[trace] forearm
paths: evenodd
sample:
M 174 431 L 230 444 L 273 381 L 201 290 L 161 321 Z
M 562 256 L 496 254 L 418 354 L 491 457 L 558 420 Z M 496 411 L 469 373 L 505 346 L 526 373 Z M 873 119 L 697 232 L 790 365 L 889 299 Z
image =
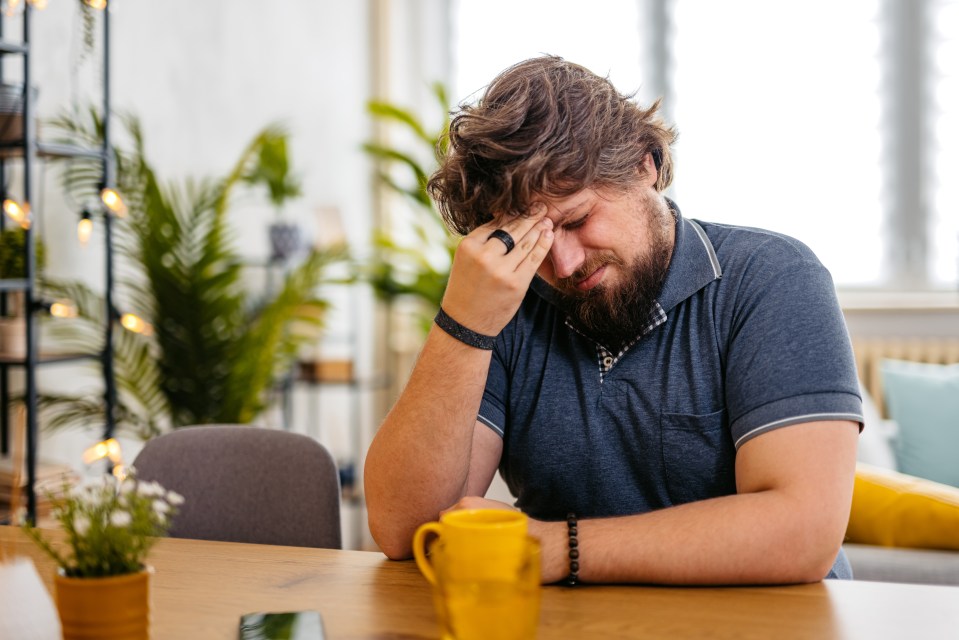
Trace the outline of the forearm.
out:
M 470 347 L 454 339 L 434 325 L 429 335 L 404 391 L 380 428 L 370 447 L 366 461 L 364 483 L 371 531 L 377 542 L 387 555 L 395 558 L 408 556 L 411 537 L 417 525 L 436 518 L 439 510 L 448 506 L 464 495 L 469 477 L 473 431 L 487 376 L 491 352 Z
M 582 582 L 633 582 L 663 584 L 744 584 L 812 582 L 821 579 L 828 573 L 841 543 L 843 531 L 828 514 L 817 518 L 820 508 L 777 490 L 720 497 L 639 515 L 614 518 L 580 520 L 578 524 L 579 577 Z M 568 539 L 566 523 L 533 522 L 530 529 L 543 543 L 544 581 L 551 582 L 562 579 L 568 572 Z

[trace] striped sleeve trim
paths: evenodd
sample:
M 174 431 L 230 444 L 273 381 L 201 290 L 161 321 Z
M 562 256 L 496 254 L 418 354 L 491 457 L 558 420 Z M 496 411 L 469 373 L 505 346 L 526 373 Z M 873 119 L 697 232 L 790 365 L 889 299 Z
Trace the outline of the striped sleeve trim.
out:
M 859 414 L 849 413 L 815 413 L 781 419 L 756 427 L 744 434 L 734 443 L 737 450 L 747 441 L 763 433 L 782 427 L 808 422 L 838 420 L 846 420 L 863 423 L 863 416 Z
M 482 415 L 478 415 L 477 420 L 481 422 L 485 425 L 491 429 L 501 437 L 505 437 L 505 432 L 503 428 L 493 422 Z

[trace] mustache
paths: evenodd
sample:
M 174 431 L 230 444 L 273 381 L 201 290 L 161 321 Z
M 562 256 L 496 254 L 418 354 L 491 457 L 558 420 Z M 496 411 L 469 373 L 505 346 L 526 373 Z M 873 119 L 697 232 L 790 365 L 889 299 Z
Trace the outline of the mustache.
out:
M 571 275 L 565 278 L 558 278 L 557 283 L 561 289 L 577 291 L 576 284 L 588 277 L 598 269 L 607 265 L 612 265 L 626 267 L 625 262 L 612 252 L 606 251 L 587 257 L 583 264 Z

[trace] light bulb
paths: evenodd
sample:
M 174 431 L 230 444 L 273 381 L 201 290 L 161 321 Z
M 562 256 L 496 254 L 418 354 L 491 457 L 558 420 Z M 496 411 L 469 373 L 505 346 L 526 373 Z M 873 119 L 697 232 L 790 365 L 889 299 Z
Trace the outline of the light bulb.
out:
M 106 8 L 107 4 L 107 0 L 84 0 L 86 4 L 90 7 L 95 10 L 102 10 Z
M 122 462 L 122 454 L 119 442 L 114 437 L 106 440 L 99 442 L 85 450 L 82 457 L 85 464 L 89 464 L 108 457 L 112 462 L 117 463 Z
M 123 327 L 131 332 L 146 335 L 152 335 L 153 329 L 152 325 L 132 313 L 125 313 L 120 317 L 120 322 Z
M 107 451 L 106 455 L 113 463 L 118 464 L 122 462 L 122 451 L 119 443 L 115 438 L 111 438 L 103 442 L 106 446 Z
M 69 301 L 58 301 L 51 304 L 49 312 L 51 316 L 58 318 L 76 318 L 78 315 L 78 308 Z
M 47 0 L 28 0 L 31 6 L 38 10 L 42 10 L 46 9 L 47 5 Z
M 89 212 L 85 210 L 83 212 L 77 228 L 78 239 L 82 245 L 86 245 L 90 238 L 93 230 L 93 222 Z
M 5 0 L 3 8 L 3 12 L 6 16 L 11 17 L 16 15 L 23 10 L 23 4 L 22 0 Z
M 7 216 L 19 224 L 22 228 L 26 229 L 30 227 L 29 205 L 25 203 L 23 205 L 9 198 L 3 201 L 3 209 Z
M 101 192 L 101 199 L 106 207 L 108 209 L 119 217 L 125 217 L 127 210 L 126 206 L 118 192 L 112 188 L 104 188 Z

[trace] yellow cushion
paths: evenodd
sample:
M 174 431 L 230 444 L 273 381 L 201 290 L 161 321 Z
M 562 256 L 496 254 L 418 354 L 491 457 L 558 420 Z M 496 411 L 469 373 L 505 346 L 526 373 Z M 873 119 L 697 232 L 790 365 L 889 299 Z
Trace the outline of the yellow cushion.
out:
M 857 465 L 851 513 L 846 535 L 847 542 L 888 546 L 959 550 L 959 488 L 860 463 Z

